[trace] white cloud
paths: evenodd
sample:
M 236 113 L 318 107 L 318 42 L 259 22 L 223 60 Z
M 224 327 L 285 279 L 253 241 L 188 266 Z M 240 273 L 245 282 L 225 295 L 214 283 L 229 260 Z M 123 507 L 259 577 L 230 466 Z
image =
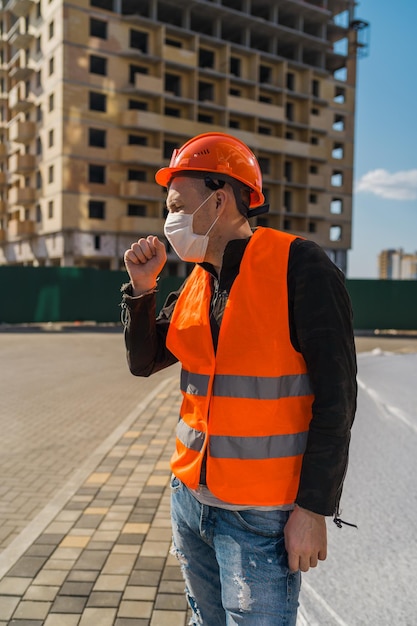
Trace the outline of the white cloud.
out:
M 371 193 L 379 197 L 386 199 L 402 200 L 404 201 L 417 199 L 417 169 L 402 171 L 391 173 L 383 169 L 377 169 L 369 172 L 362 176 L 356 184 L 355 189 L 356 192 L 364 192 Z

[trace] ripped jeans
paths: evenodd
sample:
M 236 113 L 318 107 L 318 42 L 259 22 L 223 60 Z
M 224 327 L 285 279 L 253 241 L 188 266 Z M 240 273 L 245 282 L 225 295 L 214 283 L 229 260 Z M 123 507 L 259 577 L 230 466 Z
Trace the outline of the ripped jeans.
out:
M 218 626 L 230 626 L 240 624 L 247 626 L 295 626 L 296 621 L 301 578 L 300 572 L 291 573 L 288 568 L 283 531 L 290 512 L 277 510 L 273 511 L 245 510 L 237 512 L 200 504 L 177 477 L 171 479 L 171 511 L 173 531 L 173 552 L 180 562 L 186 585 L 187 598 L 192 611 L 191 625 Z

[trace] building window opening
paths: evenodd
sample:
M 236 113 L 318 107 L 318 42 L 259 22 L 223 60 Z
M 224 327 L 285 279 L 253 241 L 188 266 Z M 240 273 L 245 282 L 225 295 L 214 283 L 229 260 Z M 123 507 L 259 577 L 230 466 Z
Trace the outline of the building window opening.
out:
M 269 158 L 265 157 L 260 157 L 259 156 L 258 161 L 262 174 L 267 175 L 271 174 L 271 161 Z
M 106 170 L 105 166 L 90 164 L 89 165 L 89 181 L 90 183 L 99 184 L 105 184 L 105 170 Z
M 284 192 L 284 211 L 287 213 L 291 213 L 293 208 L 292 204 L 292 192 L 287 190 L 285 191 Z
M 239 11 L 243 11 L 243 5 L 242 0 L 222 0 L 222 5 L 229 8 Z
M 339 198 L 334 198 L 331 200 L 330 207 L 330 212 L 333 214 L 342 214 L 343 210 L 343 200 Z
M 335 80 L 342 82 L 346 82 L 347 80 L 348 75 L 347 68 L 346 66 L 339 68 L 333 72 L 333 76 Z
M 330 227 L 330 241 L 334 242 L 341 241 L 342 237 L 342 227 L 337 225 L 334 225 Z
M 264 65 L 260 65 L 259 70 L 259 82 L 261 83 L 265 83 L 270 84 L 272 81 L 272 68 L 269 66 Z
M 148 33 L 141 31 L 130 29 L 130 47 L 139 50 L 144 53 L 148 53 L 148 42 L 149 38 Z
M 334 117 L 334 122 L 332 128 L 336 131 L 341 132 L 345 130 L 345 116 L 336 114 Z
M 105 94 L 94 92 L 89 92 L 89 109 L 102 112 L 106 112 L 107 104 L 107 98 Z
M 290 161 L 285 161 L 284 166 L 284 177 L 287 182 L 291 182 L 293 177 L 293 163 Z
M 102 201 L 98 201 L 90 200 L 88 204 L 88 211 L 89 219 L 104 219 L 105 217 L 105 203 Z
M 148 144 L 148 139 L 146 136 L 142 135 L 137 135 L 129 134 L 128 137 L 128 145 L 136 145 L 147 146 Z
M 179 147 L 179 145 L 177 142 L 165 141 L 164 142 L 164 148 L 163 152 L 164 156 L 164 159 L 170 159 L 172 155 L 173 151 Z
M 215 67 L 215 55 L 213 51 L 208 49 L 200 48 L 199 51 L 199 67 L 202 68 L 207 68 L 214 69 Z
M 89 61 L 89 72 L 94 74 L 103 75 L 107 75 L 107 59 L 108 58 L 94 55 L 91 55 Z
M 232 75 L 239 77 L 241 76 L 241 59 L 237 57 L 231 57 L 230 60 L 229 70 Z
M 107 39 L 107 30 L 108 26 L 106 21 L 101 20 L 93 18 L 90 18 L 90 36 L 96 37 L 102 39 Z
M 131 110 L 138 110 L 147 111 L 148 109 L 148 103 L 145 101 L 141 101 L 130 99 L 128 103 L 128 109 Z
M 332 158 L 336 159 L 340 159 L 339 160 L 344 158 L 344 145 L 340 143 L 334 143 L 332 153 Z
M 127 215 L 133 217 L 145 217 L 147 212 L 146 209 L 146 205 L 142 204 L 128 204 L 127 211 Z
M 291 102 L 287 102 L 286 105 L 286 117 L 288 121 L 294 121 L 294 104 Z
M 122 0 L 121 7 L 121 15 L 139 15 L 145 17 L 150 17 L 149 0 Z
M 288 72 L 286 76 L 286 84 L 287 90 L 294 91 L 295 89 L 295 77 L 294 73 L 290 72 Z
M 176 7 L 172 5 L 166 4 L 163 2 L 158 2 L 157 20 L 163 23 L 169 24 L 180 27 L 182 26 L 182 13 L 181 9 Z
M 198 81 L 198 101 L 215 101 L 215 94 L 214 85 L 211 83 L 202 81 Z
M 90 6 L 99 8 L 110 11 L 113 11 L 113 0 L 90 0 Z
M 190 29 L 195 32 L 211 36 L 213 35 L 214 20 L 209 20 L 200 14 L 197 14 L 192 12 L 190 20 Z
M 262 135 L 265 135 L 272 136 L 273 132 L 271 127 L 263 125 L 260 125 L 258 128 L 258 133 Z
M 142 170 L 137 170 L 129 169 L 128 172 L 128 180 L 131 181 L 135 181 L 146 182 L 147 178 L 147 174 L 146 171 Z
M 313 79 L 312 82 L 312 93 L 313 97 L 319 98 L 320 96 L 320 81 L 316 79 Z
M 212 115 L 201 113 L 199 113 L 198 116 L 198 121 L 202 123 L 210 124 L 214 124 L 214 118 Z
M 343 172 L 334 170 L 332 174 L 331 179 L 331 185 L 335 187 L 339 187 L 343 186 Z
M 101 248 L 101 236 L 99 235 L 94 235 L 94 249 L 96 250 L 100 250 Z
M 334 102 L 340 104 L 344 104 L 346 101 L 346 91 L 344 87 L 337 86 L 335 87 Z
M 89 146 L 102 148 L 106 148 L 106 131 L 102 129 L 89 128 Z
M 164 115 L 171 117 L 181 118 L 181 111 L 179 108 L 175 107 L 166 106 L 164 109 Z
M 181 97 L 181 77 L 175 74 L 165 73 L 165 92 L 169 93 L 178 97 Z

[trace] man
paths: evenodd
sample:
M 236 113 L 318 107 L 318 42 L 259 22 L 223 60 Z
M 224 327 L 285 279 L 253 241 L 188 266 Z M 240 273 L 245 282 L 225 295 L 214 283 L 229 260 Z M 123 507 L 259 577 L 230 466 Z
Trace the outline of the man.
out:
M 193 613 L 192 623 L 213 626 L 240 624 L 262 626 L 295 625 L 301 574 L 326 558 L 326 516 L 333 515 L 339 525 L 339 503 L 347 464 L 350 433 L 356 406 L 356 365 L 350 306 L 342 274 L 315 243 L 264 227 L 252 230 L 247 218 L 265 211 L 261 174 L 256 158 L 246 145 L 228 134 L 209 133 L 193 138 L 173 153 L 170 165 L 157 171 L 156 182 L 167 189 L 165 235 L 181 259 L 197 264 L 180 290 L 170 296 L 155 321 L 155 293 L 158 276 L 166 263 L 165 246 L 155 235 L 140 239 L 124 255 L 130 282 L 124 289 L 123 303 L 126 313 L 125 339 L 130 370 L 134 375 L 147 376 L 178 361 L 182 363 L 181 386 L 183 397 L 175 450 L 172 460 L 172 515 L 174 550 L 182 565 L 188 600 Z

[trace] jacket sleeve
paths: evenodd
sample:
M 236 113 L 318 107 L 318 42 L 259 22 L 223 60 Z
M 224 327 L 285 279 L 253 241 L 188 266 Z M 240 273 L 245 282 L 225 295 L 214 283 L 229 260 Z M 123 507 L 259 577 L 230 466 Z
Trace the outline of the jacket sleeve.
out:
M 344 282 L 344 275 L 329 259 L 325 252 L 313 242 L 296 240 L 291 249 L 288 276 L 289 303 L 293 345 L 301 351 L 306 362 L 315 397 L 313 405 L 313 413 L 308 435 L 307 445 L 303 460 L 299 489 L 296 501 L 299 506 L 324 515 L 339 515 L 339 504 L 347 466 L 351 427 L 355 416 L 357 391 L 356 376 L 356 355 L 354 341 L 351 304 Z
M 168 297 L 158 316 L 156 316 L 156 293 L 152 293 L 138 297 L 133 297 L 130 283 L 122 287 L 122 320 L 124 327 L 124 336 L 128 365 L 131 373 L 136 376 L 147 377 L 177 362 L 176 357 L 166 348 L 166 340 L 171 316 L 180 291 L 171 293 Z

